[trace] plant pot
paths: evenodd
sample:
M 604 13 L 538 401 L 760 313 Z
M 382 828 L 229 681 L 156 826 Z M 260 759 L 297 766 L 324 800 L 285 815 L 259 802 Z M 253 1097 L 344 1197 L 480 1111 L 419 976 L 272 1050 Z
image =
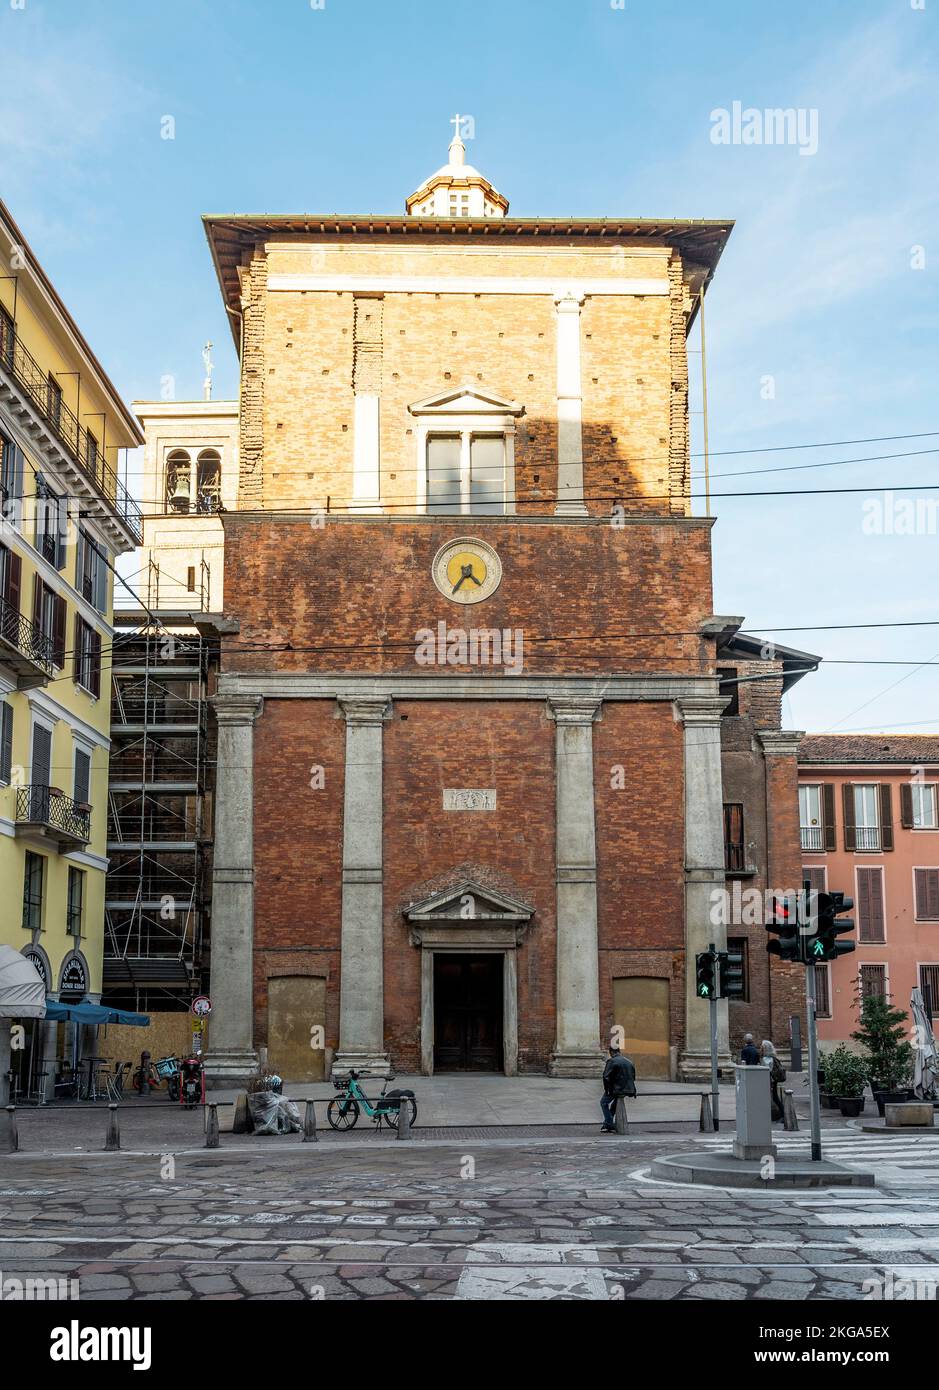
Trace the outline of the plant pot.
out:
M 865 1105 L 865 1100 L 863 1096 L 855 1097 L 837 1097 L 837 1104 L 844 1118 L 853 1118 L 858 1116 L 864 1111 Z

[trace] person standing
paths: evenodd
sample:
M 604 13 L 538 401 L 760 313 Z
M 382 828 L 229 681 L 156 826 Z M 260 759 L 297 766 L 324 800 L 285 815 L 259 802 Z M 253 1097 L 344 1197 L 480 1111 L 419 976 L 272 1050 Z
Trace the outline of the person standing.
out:
M 744 1036 L 741 1054 L 741 1063 L 745 1065 L 759 1065 L 761 1061 L 760 1051 L 756 1048 L 752 1033 L 748 1033 Z
M 786 1073 L 777 1057 L 773 1043 L 769 1040 L 762 1040 L 761 1045 L 761 1061 L 770 1071 L 771 1101 L 771 1115 L 773 1121 L 783 1120 L 783 1105 L 778 1086 L 786 1079 Z
M 604 1092 L 600 1102 L 604 1120 L 601 1132 L 606 1133 L 615 1132 L 615 1119 L 616 1103 L 619 1098 L 628 1096 L 635 1097 L 637 1093 L 635 1083 L 635 1067 L 632 1061 L 620 1053 L 619 1048 L 611 1045 L 609 1049 L 609 1058 L 604 1066 L 603 1079 Z

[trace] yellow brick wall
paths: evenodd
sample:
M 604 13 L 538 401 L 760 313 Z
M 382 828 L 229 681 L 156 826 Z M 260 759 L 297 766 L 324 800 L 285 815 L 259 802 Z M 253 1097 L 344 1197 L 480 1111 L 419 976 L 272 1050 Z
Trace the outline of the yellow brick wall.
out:
M 591 512 L 608 515 L 612 500 L 622 500 L 628 508 L 683 512 L 687 469 L 687 366 L 680 262 L 665 250 L 638 255 L 595 248 L 554 251 L 476 247 L 450 251 L 429 246 L 401 248 L 273 246 L 251 258 L 243 282 L 246 310 L 243 361 L 241 507 L 343 509 L 351 502 L 354 437 L 355 290 L 269 288 L 269 277 L 284 274 L 403 276 L 548 276 L 552 281 L 639 277 L 661 281 L 669 295 L 588 295 L 581 314 L 584 479 Z M 515 440 L 517 510 L 552 511 L 556 480 L 556 312 L 551 294 L 385 292 L 382 305 L 381 408 L 381 492 L 391 514 L 404 514 L 416 494 L 417 422 L 408 412 L 409 404 L 468 382 L 524 405 Z

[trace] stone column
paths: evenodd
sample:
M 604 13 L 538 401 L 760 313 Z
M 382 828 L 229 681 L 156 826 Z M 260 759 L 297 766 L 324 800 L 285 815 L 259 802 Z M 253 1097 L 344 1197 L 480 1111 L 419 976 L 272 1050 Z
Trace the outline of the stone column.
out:
M 339 701 L 346 724 L 344 791 L 340 984 L 340 1041 L 332 1070 L 361 1069 L 384 1075 L 390 1068 L 384 1046 L 383 969 L 383 944 L 382 745 L 383 721 L 389 698 L 346 698 Z
M 212 699 L 217 722 L 217 764 L 215 794 L 211 962 L 211 1046 L 205 1057 L 207 1078 L 216 1087 L 242 1085 L 258 1064 L 253 1042 L 253 941 L 254 932 L 253 799 L 254 724 L 264 708 L 261 696 L 220 694 Z
M 772 888 L 781 893 L 800 891 L 803 878 L 799 818 L 797 753 L 803 732 L 768 729 L 756 731 L 764 756 L 766 824 L 766 888 Z M 788 1066 L 789 1018 L 793 1013 L 802 1017 L 805 1029 L 805 970 L 769 956 L 769 1017 L 761 1024 Z
M 714 942 L 720 950 L 726 949 L 726 930 L 723 913 L 713 913 L 719 924 L 712 924 L 712 910 L 716 901 L 715 894 L 725 890 L 721 753 L 721 714 L 727 698 L 717 694 L 679 699 L 676 704 L 684 726 L 685 906 L 685 1047 L 679 1068 L 683 1079 L 701 1080 L 710 1074 L 710 1005 L 696 996 L 695 956 Z M 718 1049 L 721 1065 L 730 1065 L 727 1003 L 721 999 L 718 1003 Z
M 54 1085 L 57 1056 L 57 1022 L 42 1020 L 37 1025 L 41 1030 L 39 1036 L 41 1040 L 42 1054 L 41 1068 L 47 1073 L 44 1085 L 44 1096 L 47 1101 L 53 1101 L 55 1097 Z M 47 993 L 46 997 L 47 1003 L 57 1000 L 57 994 Z M 115 1063 L 124 1059 L 116 1058 Z
M 557 321 L 557 402 L 558 458 L 556 515 L 588 515 L 584 499 L 580 317 L 583 296 L 569 290 L 555 297 Z
M 600 1044 L 597 884 L 592 725 L 601 707 L 599 699 L 550 699 L 549 710 L 556 723 L 556 880 L 557 910 L 557 1038 L 550 1069 L 553 1076 L 596 1078 L 603 1059 Z

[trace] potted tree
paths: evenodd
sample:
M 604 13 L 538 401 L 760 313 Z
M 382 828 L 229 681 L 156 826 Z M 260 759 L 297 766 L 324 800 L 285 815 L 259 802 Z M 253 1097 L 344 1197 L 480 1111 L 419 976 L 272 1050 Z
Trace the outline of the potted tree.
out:
M 903 1101 L 909 1098 L 908 1087 L 912 1077 L 914 1057 L 913 1049 L 906 1037 L 908 1029 L 908 1016 L 906 1012 L 894 1006 L 883 996 L 871 996 L 859 1000 L 860 1013 L 859 1028 L 852 1033 L 852 1037 L 862 1048 L 866 1059 L 873 1096 L 880 1115 L 884 1115 L 885 1103 Z
M 845 1044 L 840 1044 L 828 1056 L 828 1064 L 826 1071 L 833 1094 L 837 1099 L 838 1107 L 845 1118 L 857 1117 L 863 1112 L 865 1104 L 863 1093 L 868 1076 L 867 1062 L 864 1057 L 849 1050 Z
M 819 1061 L 818 1076 L 820 1103 L 823 1108 L 837 1109 L 837 1097 L 833 1090 L 830 1059 L 833 1053 L 826 1052 L 821 1054 Z

